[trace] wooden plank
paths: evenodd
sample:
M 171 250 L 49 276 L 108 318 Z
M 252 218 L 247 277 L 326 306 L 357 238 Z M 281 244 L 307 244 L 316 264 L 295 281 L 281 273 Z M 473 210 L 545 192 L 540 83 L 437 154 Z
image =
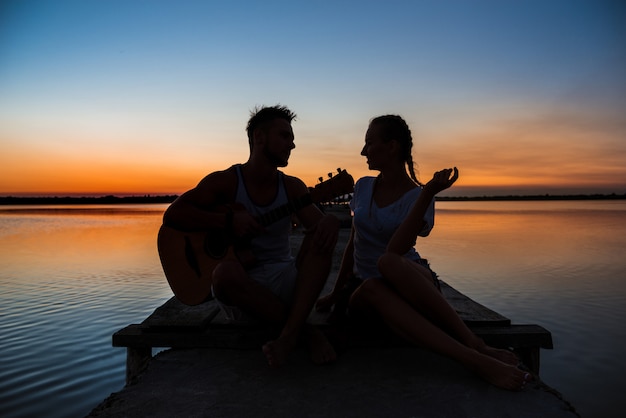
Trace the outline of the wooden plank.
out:
M 275 328 L 265 327 L 210 327 L 200 332 L 190 333 L 164 329 L 159 332 L 147 332 L 141 324 L 132 324 L 115 333 L 112 340 L 114 347 L 131 347 L 144 353 L 143 349 L 155 347 L 188 348 L 219 348 L 242 349 L 257 349 L 279 331 Z M 551 333 L 539 325 L 513 325 L 509 327 L 478 327 L 471 329 L 488 344 L 495 347 L 512 348 L 521 353 L 526 351 L 542 348 L 549 349 L 553 348 Z M 403 346 L 409 343 L 384 328 L 373 326 L 369 328 L 350 328 L 344 348 L 353 347 L 378 347 Z M 537 367 L 538 369 L 538 350 L 535 354 Z
M 220 348 L 243 349 L 259 349 L 261 345 L 268 341 L 269 329 L 264 327 L 254 328 L 208 328 L 200 332 L 181 332 L 165 329 L 159 332 L 148 332 L 139 324 L 132 324 L 113 334 L 112 341 L 114 347 L 133 347 L 137 348 L 146 347 L 196 348 Z
M 195 306 L 188 306 L 179 301 L 175 296 L 158 308 L 147 318 L 141 323 L 147 330 L 158 332 L 164 329 L 175 329 L 188 332 L 194 332 L 205 329 L 209 324 L 238 327 L 239 326 L 254 326 L 255 322 L 247 324 L 247 320 L 232 322 L 227 321 L 218 306 L 216 301 L 212 300 Z M 450 286 L 441 280 L 442 293 L 468 326 L 474 327 L 485 326 L 506 326 L 512 324 L 509 319 L 490 309 L 478 303 Z M 313 311 L 309 318 L 310 322 L 316 325 L 324 325 L 329 315 Z
M 160 307 L 141 324 L 145 327 L 157 331 L 166 328 L 185 330 L 192 332 L 206 328 L 209 324 L 222 326 L 239 327 L 254 326 L 258 322 L 250 319 L 244 319 L 237 321 L 228 321 L 214 300 L 197 306 L 188 306 L 183 304 L 174 297 Z M 442 282 L 442 293 L 468 326 L 474 327 L 487 326 L 506 326 L 512 324 L 509 319 L 478 303 Z M 326 324 L 329 314 L 312 311 L 309 317 L 309 322 L 315 325 L 322 326 Z
M 196 332 L 205 328 L 215 317 L 220 311 L 216 301 L 212 300 L 198 305 L 192 306 L 186 305 L 179 301 L 176 297 L 172 297 L 166 303 L 159 307 L 147 318 L 140 324 L 148 331 L 160 332 L 165 329 L 175 329 L 187 332 Z
M 511 324 L 511 320 L 475 301 L 453 288 L 442 280 L 441 283 L 441 289 L 444 296 L 467 325 L 471 327 L 476 327 L 507 326 Z
M 547 330 L 539 325 L 531 324 L 515 324 L 507 327 L 469 327 L 473 332 L 484 340 L 486 343 L 495 347 L 511 347 L 515 348 L 534 347 L 538 347 L 548 349 L 553 349 L 553 343 L 551 333 Z

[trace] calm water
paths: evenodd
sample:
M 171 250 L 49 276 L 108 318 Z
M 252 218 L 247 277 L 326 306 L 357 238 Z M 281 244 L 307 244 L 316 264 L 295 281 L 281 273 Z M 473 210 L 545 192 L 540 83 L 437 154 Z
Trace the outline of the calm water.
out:
M 124 385 L 125 349 L 111 347 L 111 334 L 130 323 L 139 323 L 171 295 L 156 254 L 155 239 L 165 205 L 141 205 L 133 206 L 0 207 L 0 417 L 82 417 L 113 392 L 119 391 Z M 429 238 L 418 240 L 418 248 L 444 280 L 473 298 L 520 323 L 538 323 L 552 331 L 555 350 L 542 350 L 542 378 L 576 406 L 583 417 L 618 417 L 626 405 L 621 389 L 626 371 L 626 328 L 623 323 L 626 313 L 626 201 L 579 201 L 567 202 L 439 202 L 435 229 Z

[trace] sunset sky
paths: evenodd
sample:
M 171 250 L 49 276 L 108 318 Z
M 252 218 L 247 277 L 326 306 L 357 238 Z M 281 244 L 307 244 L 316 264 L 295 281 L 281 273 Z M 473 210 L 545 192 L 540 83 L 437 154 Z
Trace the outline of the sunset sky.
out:
M 194 186 L 205 174 L 248 159 L 245 125 L 254 105 L 285 104 L 299 115 L 293 126 L 297 143 L 286 171 L 313 185 L 318 177 L 341 166 L 357 177 L 368 174 L 364 158 L 359 155 L 369 119 L 387 112 L 403 116 L 411 126 L 415 142 L 414 157 L 423 181 L 438 169 L 457 165 L 462 177 L 447 195 L 483 195 L 583 193 L 626 193 L 626 3 L 618 0 L 553 0 L 277 1 L 1 0 L 0 5 L 0 196 L 90 194 L 178 194 Z

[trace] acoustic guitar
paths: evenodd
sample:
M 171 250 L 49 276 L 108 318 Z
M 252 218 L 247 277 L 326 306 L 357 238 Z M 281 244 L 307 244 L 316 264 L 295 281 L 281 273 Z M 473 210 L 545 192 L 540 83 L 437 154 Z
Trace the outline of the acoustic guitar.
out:
M 230 236 L 225 229 L 221 228 L 199 231 L 183 231 L 170 226 L 162 225 L 158 234 L 157 245 L 160 259 L 165 275 L 174 294 L 182 303 L 189 305 L 196 305 L 212 299 L 211 288 L 213 271 L 219 263 L 226 259 L 235 257 L 241 260 L 244 251 L 239 251 L 251 237 L 237 238 Z M 309 189 L 309 193 L 287 203 L 255 218 L 260 225 L 267 226 L 296 212 L 310 204 L 328 202 L 337 197 L 352 193 L 354 186 L 354 181 L 352 177 L 346 170 L 338 169 L 338 174 L 329 173 L 330 178 Z M 225 207 L 216 208 L 215 212 L 224 211 Z

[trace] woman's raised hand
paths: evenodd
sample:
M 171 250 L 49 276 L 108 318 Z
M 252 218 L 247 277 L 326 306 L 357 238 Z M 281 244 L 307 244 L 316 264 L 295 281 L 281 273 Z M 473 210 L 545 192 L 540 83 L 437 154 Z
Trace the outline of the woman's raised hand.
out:
M 455 183 L 459 176 L 458 169 L 455 167 L 451 169 L 450 168 L 441 170 L 436 172 L 431 180 L 424 186 L 424 190 L 429 192 L 435 195 L 440 192 L 450 187 Z

